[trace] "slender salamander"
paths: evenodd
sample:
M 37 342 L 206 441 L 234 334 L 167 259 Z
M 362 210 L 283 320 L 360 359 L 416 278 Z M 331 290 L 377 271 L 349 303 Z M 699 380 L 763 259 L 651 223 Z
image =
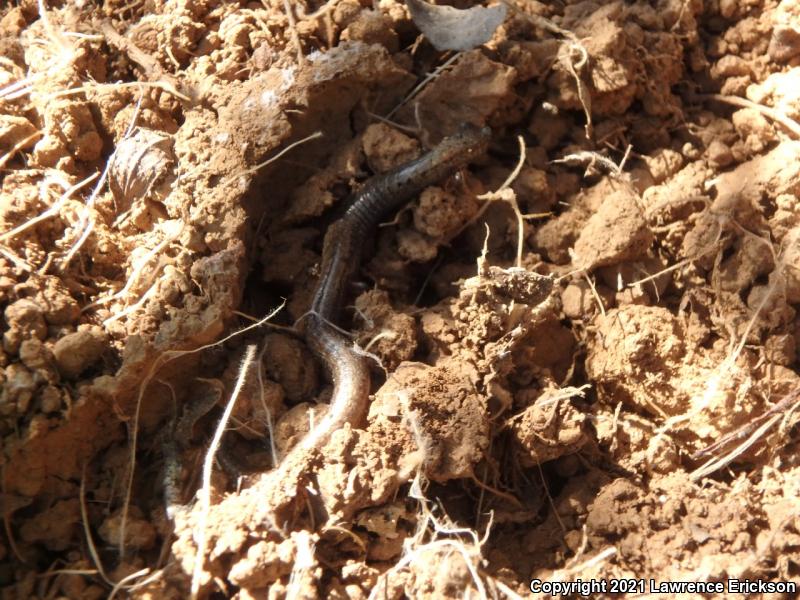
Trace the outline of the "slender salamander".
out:
M 298 445 L 292 454 L 321 447 L 334 432 L 348 423 L 356 425 L 362 421 L 366 410 L 370 386 L 369 370 L 363 356 L 355 351 L 352 344 L 332 325 L 337 319 L 348 287 L 361 261 L 364 241 L 378 224 L 424 189 L 453 174 L 486 151 L 491 133 L 490 128 L 462 125 L 457 133 L 444 139 L 433 149 L 416 159 L 368 180 L 342 217 L 330 226 L 324 238 L 321 274 L 312 302 L 310 311 L 303 322 L 303 332 L 307 343 L 325 364 L 332 378 L 334 387 L 329 409 L 325 417 Z

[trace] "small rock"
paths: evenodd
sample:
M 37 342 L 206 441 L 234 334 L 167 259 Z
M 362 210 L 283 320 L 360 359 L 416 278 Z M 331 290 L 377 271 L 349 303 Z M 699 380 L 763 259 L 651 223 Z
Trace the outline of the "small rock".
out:
M 751 75 L 743 75 L 739 76 L 728 77 L 721 86 L 719 94 L 724 95 L 733 95 L 742 96 L 746 95 L 748 89 L 752 82 Z
M 641 195 L 645 193 L 646 190 L 652 187 L 656 184 L 651 172 L 645 167 L 633 167 L 628 173 L 631 183 L 636 191 Z
M 374 11 L 362 11 L 358 15 L 345 29 L 342 33 L 341 40 L 356 40 L 371 44 L 379 44 L 383 46 L 391 53 L 397 52 L 399 48 L 399 42 L 397 34 L 394 30 L 390 19 L 382 14 Z
M 53 351 L 59 372 L 67 379 L 74 378 L 98 360 L 102 354 L 105 348 L 104 340 L 88 331 L 83 330 L 68 334 L 56 342 Z
M 509 429 L 518 451 L 516 455 L 522 465 L 527 467 L 541 464 L 578 451 L 588 440 L 586 415 L 569 403 L 563 403 L 555 410 L 552 404 L 556 395 L 555 390 L 548 390 L 532 405 L 527 408 L 514 419 Z
M 800 54 L 800 30 L 792 26 L 786 25 L 776 25 L 773 30 L 769 45 L 768 52 L 771 59 L 779 63 L 787 62 Z
M 78 498 L 71 498 L 54 502 L 52 506 L 25 520 L 20 529 L 20 539 L 27 544 L 41 544 L 50 551 L 61 552 L 69 548 L 75 538 L 76 531 L 80 526 L 80 504 Z
M 616 292 L 614 297 L 616 305 L 620 307 L 633 304 L 646 306 L 650 305 L 651 301 L 649 296 L 642 286 L 635 286 L 633 287 L 627 287 Z
M 6 351 L 16 355 L 23 340 L 32 337 L 42 340 L 46 337 L 47 329 L 41 308 L 35 303 L 28 299 L 20 299 L 7 307 L 4 314 L 9 330 L 4 333 L 3 340 L 3 346 Z
M 420 146 L 416 140 L 407 136 L 383 123 L 377 123 L 369 126 L 363 134 L 362 141 L 363 150 L 369 167 L 376 173 L 383 173 L 420 155 Z
M 673 441 L 666 436 L 654 436 L 649 440 L 646 454 L 648 467 L 657 473 L 670 473 L 674 471 L 679 459 L 679 455 L 677 450 Z
M 362 7 L 358 1 L 359 0 L 344 0 L 337 2 L 332 14 L 334 23 L 341 27 L 345 27 L 354 21 L 362 11 Z
M 733 19 L 739 16 L 740 12 L 740 2 L 737 0 L 720 0 L 719 5 L 719 11 L 722 16 L 727 19 Z
M 757 110 L 752 108 L 744 108 L 733 113 L 732 117 L 732 121 L 736 130 L 739 135 L 751 148 L 754 153 L 761 152 L 766 145 L 776 139 L 775 129 L 765 116 Z
M 729 77 L 750 75 L 751 69 L 748 62 L 738 56 L 730 55 L 725 55 L 717 61 L 711 70 L 711 75 L 716 78 L 720 79 Z
M 797 357 L 797 345 L 795 337 L 791 334 L 775 334 L 767 338 L 765 345 L 765 354 L 768 360 L 773 363 L 786 366 L 791 366 L 795 361 Z
M 246 557 L 242 557 L 231 565 L 228 577 L 233 584 L 246 589 L 266 588 L 280 578 L 289 575 L 292 571 L 297 560 L 297 540 L 289 538 L 279 543 L 271 541 L 258 541 L 248 548 Z
M 419 203 L 412 207 L 415 228 L 420 232 L 434 238 L 446 238 L 459 230 L 466 222 L 464 216 L 470 213 L 464 209 L 463 204 L 457 196 L 437 187 L 430 187 L 423 191 L 420 197 Z
M 700 152 L 696 146 L 689 142 L 686 142 L 681 149 L 681 153 L 687 160 L 692 161 L 696 160 L 700 156 Z
M 15 363 L 7 367 L 4 374 L 5 378 L 0 395 L 0 414 L 15 414 L 19 415 L 27 412 L 30 402 L 37 387 L 32 373 L 21 364 Z
M 59 411 L 62 405 L 62 396 L 58 387 L 51 385 L 47 385 L 40 391 L 39 395 L 41 410 L 45 413 L 53 413 Z
M 436 243 L 427 236 L 414 229 L 404 229 L 399 231 L 397 236 L 398 250 L 401 256 L 413 262 L 424 263 L 433 260 L 436 256 L 438 249 Z
M 42 341 L 36 338 L 30 338 L 23 341 L 20 346 L 19 353 L 20 359 L 27 368 L 33 371 L 41 371 L 43 375 L 52 373 L 52 377 L 47 377 L 54 380 L 56 377 L 52 364 L 53 357 L 51 351 L 46 347 Z
M 5 275 L 0 275 L 0 303 L 4 304 L 8 302 L 12 291 L 16 282 L 12 278 Z
M 786 265 L 796 265 L 800 264 L 800 227 L 796 227 L 789 231 L 784 238 L 784 248 L 783 263 Z M 786 294 L 787 302 L 794 304 L 800 303 L 800 272 L 795 268 L 784 268 L 786 280 Z
M 10 151 L 17 144 L 24 144 L 21 148 L 28 150 L 33 147 L 36 141 L 35 135 L 37 131 L 36 127 L 26 118 L 21 116 L 7 115 L 0 115 L 0 148 L 4 152 Z
M 59 278 L 47 275 L 42 281 L 40 293 L 36 297 L 42 308 L 43 315 L 47 323 L 51 325 L 66 325 L 74 323 L 80 316 L 80 307 L 77 301 L 71 296 L 69 291 Z
M 589 269 L 601 266 L 617 264 L 623 261 L 638 258 L 644 254 L 652 241 L 653 234 L 639 205 L 638 197 L 628 187 L 619 185 L 604 202 L 583 228 L 574 246 L 574 263 L 577 267 Z
M 132 506 L 127 521 L 125 531 L 125 546 L 129 548 L 146 550 L 153 547 L 157 537 L 156 530 L 150 522 L 142 518 L 140 509 Z M 121 539 L 122 533 L 121 523 L 122 515 L 118 513 L 108 517 L 101 525 L 99 529 L 100 536 L 108 543 L 112 545 L 118 545 Z
M 707 149 L 708 160 L 713 166 L 721 168 L 728 166 L 733 162 L 733 155 L 729 146 L 718 140 L 714 140 L 709 145 Z
M 265 365 L 267 373 L 271 379 L 281 385 L 290 404 L 296 404 L 312 397 L 317 387 L 318 379 L 318 373 L 316 363 L 311 356 L 305 345 L 292 337 L 278 333 L 266 335 L 265 341 L 271 360 L 267 361 Z
M 275 426 L 274 433 L 274 444 L 281 455 L 286 455 L 308 432 L 311 423 L 319 423 L 327 411 L 328 405 L 322 403 L 313 405 L 303 402 L 292 407 L 281 416 Z
M 599 310 L 598 301 L 588 282 L 584 280 L 579 280 L 570 284 L 561 292 L 562 308 L 564 313 L 567 318 L 574 319 L 589 319 Z M 596 286 L 596 290 L 603 304 L 604 309 L 609 308 L 613 302 L 613 292 L 604 286 Z
M 668 148 L 664 148 L 654 151 L 651 156 L 645 156 L 644 160 L 651 174 L 655 184 L 661 183 L 676 173 L 683 167 L 685 162 L 683 157 L 680 153 Z
M 513 182 L 512 187 L 516 194 L 518 199 L 528 208 L 527 212 L 545 212 L 553 207 L 557 201 L 557 197 L 555 191 L 551 188 L 546 171 L 527 166 L 521 170 L 517 179 Z

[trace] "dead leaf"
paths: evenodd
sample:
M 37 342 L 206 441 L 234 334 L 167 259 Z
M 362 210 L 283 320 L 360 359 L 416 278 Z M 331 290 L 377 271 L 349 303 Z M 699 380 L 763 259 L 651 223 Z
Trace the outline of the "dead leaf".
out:
M 505 19 L 507 11 L 506 6 L 501 4 L 487 8 L 479 6 L 461 10 L 448 6 L 435 6 L 421 0 L 406 0 L 412 19 L 420 30 L 437 50 L 450 50 L 463 51 L 472 49 L 488 41 L 492 36 L 497 28 Z
M 110 162 L 109 187 L 120 210 L 127 210 L 134 202 L 142 200 L 150 194 L 154 187 L 172 172 L 175 161 L 170 138 L 158 132 L 138 127 L 134 135 L 124 138 L 119 142 Z

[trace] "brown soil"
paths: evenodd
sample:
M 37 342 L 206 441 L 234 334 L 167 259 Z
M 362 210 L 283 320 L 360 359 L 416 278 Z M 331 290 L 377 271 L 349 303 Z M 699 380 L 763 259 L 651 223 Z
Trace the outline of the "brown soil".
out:
M 401 1 L 344 0 L 284 2 L 222 2 L 214 0 L 50 1 L 43 15 L 34 0 L 19 0 L 0 9 L 0 379 L 1 491 L 0 586 L 7 598 L 187 597 L 194 572 L 201 597 L 276 598 L 529 597 L 529 581 L 629 578 L 706 581 L 740 578 L 800 582 L 800 324 L 800 3 L 796 0 L 519 1 L 487 45 L 464 53 L 408 101 L 409 92 L 449 58 L 422 40 Z M 331 390 L 324 369 L 290 327 L 305 312 L 318 275 L 322 235 L 350 193 L 370 177 L 419 154 L 465 121 L 493 127 L 491 151 L 461 176 L 429 189 L 375 234 L 343 324 L 373 360 L 373 397 L 366 423 L 338 431 L 306 470 L 281 483 L 269 479 L 274 453 L 284 454 L 321 415 Z M 250 343 L 258 345 L 212 471 L 209 511 L 196 500 L 203 460 Z M 495 195 L 484 213 L 479 195 L 499 188 L 519 159 L 518 135 L 525 143 L 525 161 L 510 189 Z M 228 337 L 277 308 L 287 303 L 270 324 Z M 525 218 L 518 264 L 515 203 Z M 195 570 L 202 522 L 206 542 L 201 568 Z M 324 133 L 262 165 L 316 130 Z M 265 512 L 265 500 L 281 496 L 280 512 Z

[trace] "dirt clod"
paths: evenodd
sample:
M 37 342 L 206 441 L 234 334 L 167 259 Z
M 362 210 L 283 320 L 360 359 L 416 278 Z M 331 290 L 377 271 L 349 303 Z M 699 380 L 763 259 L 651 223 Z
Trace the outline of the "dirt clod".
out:
M 653 236 L 642 211 L 636 194 L 626 186 L 612 188 L 611 194 L 605 198 L 603 203 L 587 222 L 574 244 L 575 265 L 587 269 L 616 264 L 625 260 L 634 260 L 641 257 L 649 247 Z
M 83 330 L 68 334 L 58 340 L 53 347 L 53 354 L 60 374 L 67 379 L 73 379 L 98 360 L 105 348 L 101 332 L 92 332 Z

